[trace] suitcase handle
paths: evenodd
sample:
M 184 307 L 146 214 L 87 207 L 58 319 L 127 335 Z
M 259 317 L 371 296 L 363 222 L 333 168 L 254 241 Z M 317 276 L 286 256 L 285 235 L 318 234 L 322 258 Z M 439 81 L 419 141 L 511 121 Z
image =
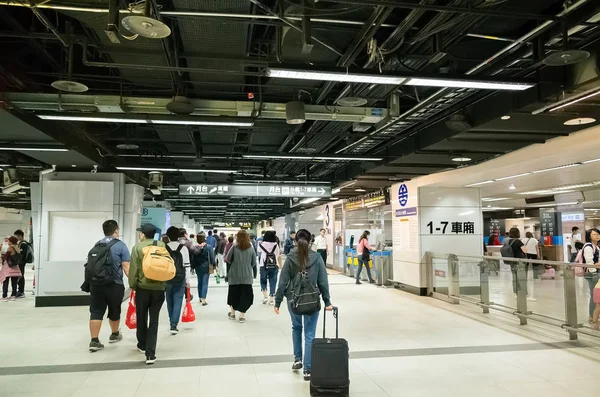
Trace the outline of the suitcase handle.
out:
M 339 318 L 339 312 L 338 307 L 334 306 L 332 312 L 333 310 L 333 315 L 336 320 L 336 339 L 338 339 L 339 335 L 339 321 L 338 316 Z M 323 339 L 326 339 L 326 324 L 327 310 L 324 310 L 325 313 L 323 317 Z

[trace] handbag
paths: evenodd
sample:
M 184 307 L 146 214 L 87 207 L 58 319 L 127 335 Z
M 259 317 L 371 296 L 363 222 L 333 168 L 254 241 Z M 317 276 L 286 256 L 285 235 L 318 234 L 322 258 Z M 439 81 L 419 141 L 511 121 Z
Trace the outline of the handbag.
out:
M 135 304 L 135 293 L 132 289 L 130 296 L 128 308 L 125 322 L 126 326 L 130 329 L 136 329 L 137 327 L 136 307 Z
M 186 323 L 195 321 L 196 317 L 192 306 L 190 294 L 190 289 L 186 287 L 186 304 L 183 313 L 182 318 L 182 322 Z

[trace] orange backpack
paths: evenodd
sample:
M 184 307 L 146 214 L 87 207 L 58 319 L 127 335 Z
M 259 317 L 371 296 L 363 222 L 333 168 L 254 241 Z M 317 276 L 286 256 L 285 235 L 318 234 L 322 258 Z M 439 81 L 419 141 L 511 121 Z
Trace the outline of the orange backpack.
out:
M 174 261 L 165 247 L 157 246 L 157 241 L 154 241 L 152 245 L 143 248 L 144 257 L 142 263 L 142 270 L 145 277 L 149 280 L 157 281 L 161 282 L 168 281 L 174 278 L 176 274 L 176 270 Z

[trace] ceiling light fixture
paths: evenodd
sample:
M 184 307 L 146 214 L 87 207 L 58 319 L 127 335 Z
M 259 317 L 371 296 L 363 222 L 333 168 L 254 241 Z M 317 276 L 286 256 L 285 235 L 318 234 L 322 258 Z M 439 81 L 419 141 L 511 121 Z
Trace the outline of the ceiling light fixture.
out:
M 473 187 L 482 185 L 489 184 L 494 182 L 494 180 L 486 180 L 488 181 L 484 181 L 470 184 L 464 186 L 467 187 Z
M 501 90 L 522 91 L 534 87 L 535 84 L 516 82 L 503 82 L 481 81 L 460 80 L 448 79 L 426 78 L 411 78 L 404 84 L 407 85 L 417 86 L 440 87 L 456 88 L 479 89 Z
M 574 126 L 591 124 L 597 121 L 596 120 L 596 119 L 589 117 L 579 117 L 581 118 L 576 118 L 565 121 L 563 124 L 567 126 Z
M 491 202 L 507 200 L 510 198 L 482 198 L 482 201 L 487 202 Z
M 341 188 L 336 188 L 332 190 L 332 194 L 334 195 L 341 192 Z
M 366 192 L 366 190 L 362 188 L 356 188 L 355 191 L 358 192 Z
M 128 171 L 147 171 L 172 172 L 195 173 L 209 173 L 230 174 L 234 174 L 239 171 L 233 170 L 223 170 L 201 169 L 187 169 L 165 168 L 143 167 L 116 167 L 117 170 Z
M 457 162 L 468 162 L 472 160 L 471 158 L 465 157 L 455 157 L 457 158 L 452 158 L 452 161 Z
M 517 178 L 533 174 L 529 172 L 525 173 L 510 176 L 499 178 L 494 179 L 495 182 L 500 181 Z
M 69 149 L 63 148 L 53 148 L 47 147 L 43 148 L 27 147 L 0 147 L 0 151 L 28 151 L 49 152 L 65 152 L 69 151 Z
M 509 115 L 504 115 L 506 116 L 502 116 L 501 119 L 502 120 L 506 120 L 504 121 L 511 119 L 511 116 Z
M 594 97 L 598 95 L 600 95 L 600 89 L 594 88 L 591 93 L 588 92 L 580 94 L 581 95 L 571 99 L 567 99 L 565 103 L 560 103 L 557 105 L 547 110 L 551 112 L 555 111 L 574 104 L 588 99 Z
M 536 174 L 546 172 L 557 170 L 574 167 L 581 165 L 581 163 L 573 163 L 569 164 L 553 167 L 545 169 L 532 171 L 532 174 Z
M 245 154 L 241 156 L 246 159 L 266 159 L 270 160 L 275 159 L 303 160 L 324 161 L 382 161 L 384 158 L 358 157 L 351 157 L 329 156 L 324 155 L 314 156 L 304 156 L 284 155 L 272 154 L 274 155 L 263 154 L 265 155 L 255 154 Z
M 321 199 L 319 198 L 308 198 L 299 202 L 299 204 L 309 204 L 317 201 Z
M 510 190 L 515 190 L 516 188 L 517 187 L 513 184 L 512 184 L 507 188 Z
M 115 115 L 99 113 L 86 115 L 70 113 L 57 113 L 55 114 L 38 114 L 39 118 L 44 120 L 65 121 L 98 122 L 127 123 L 134 124 L 180 125 L 228 126 L 235 127 L 250 127 L 254 125 L 254 120 L 247 118 L 232 118 L 213 116 L 215 117 L 178 117 L 158 115 L 128 114 L 127 115 L 113 114 Z
M 273 78 L 298 79 L 303 80 L 333 81 L 340 82 L 376 84 L 398 85 L 404 82 L 406 78 L 402 77 L 371 74 L 318 71 L 299 70 L 280 68 L 269 68 L 267 75 Z

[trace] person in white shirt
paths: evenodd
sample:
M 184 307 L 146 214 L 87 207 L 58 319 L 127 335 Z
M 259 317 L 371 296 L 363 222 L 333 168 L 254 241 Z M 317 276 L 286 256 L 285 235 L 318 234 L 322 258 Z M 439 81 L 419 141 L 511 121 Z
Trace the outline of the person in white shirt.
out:
M 317 252 L 322 256 L 324 264 L 326 265 L 327 264 L 327 260 L 328 250 L 327 240 L 325 236 L 326 232 L 324 228 L 320 229 L 320 234 L 315 239 L 315 245 Z
M 521 240 L 525 247 L 526 251 L 526 255 L 528 259 L 536 259 L 540 258 L 539 245 L 539 241 L 535 238 L 531 232 L 527 232 L 526 237 Z M 543 272 L 543 265 L 535 264 L 531 264 L 534 279 L 537 279 Z
M 571 248 L 571 254 L 570 261 L 572 264 L 575 260 L 579 251 L 583 248 L 584 243 L 583 245 L 581 234 L 579 232 L 579 228 L 575 226 L 575 227 L 572 228 L 572 233 L 570 246 Z
M 168 229 L 166 234 L 170 241 L 167 246 L 172 257 L 175 262 L 176 270 L 176 274 L 174 278 L 166 283 L 166 287 L 165 292 L 168 311 L 170 322 L 170 332 L 173 336 L 179 333 L 177 326 L 181 317 L 181 312 L 186 291 L 190 286 L 191 271 L 190 264 L 190 254 L 188 248 L 183 244 L 179 242 L 180 234 L 180 229 L 174 226 Z M 183 265 L 183 269 L 177 267 Z M 181 258 L 178 258 L 180 254 Z

